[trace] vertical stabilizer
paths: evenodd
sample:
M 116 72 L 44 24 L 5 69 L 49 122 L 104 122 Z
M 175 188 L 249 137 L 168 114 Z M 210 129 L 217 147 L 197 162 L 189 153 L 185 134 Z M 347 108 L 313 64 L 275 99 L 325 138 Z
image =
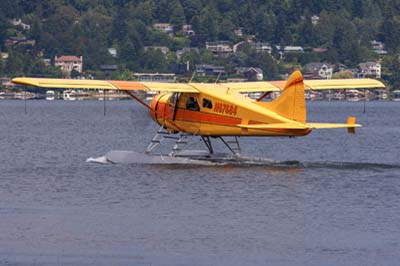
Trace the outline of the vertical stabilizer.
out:
M 287 81 L 284 89 L 280 96 L 276 99 L 268 104 L 268 108 L 282 116 L 295 121 L 302 123 L 306 123 L 306 106 L 304 94 L 304 86 L 303 79 L 302 75 L 300 71 L 294 71 L 291 75 Z

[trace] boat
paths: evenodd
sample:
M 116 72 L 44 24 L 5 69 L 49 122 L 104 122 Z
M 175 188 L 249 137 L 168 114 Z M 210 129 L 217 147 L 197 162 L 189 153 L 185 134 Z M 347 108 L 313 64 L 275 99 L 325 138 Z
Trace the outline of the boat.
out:
M 55 92 L 53 90 L 49 90 L 47 91 L 46 92 L 46 100 L 54 100 L 55 98 Z
M 400 101 L 400 90 L 393 90 L 392 93 L 392 100 L 395 101 Z
M 73 101 L 71 100 L 76 100 L 76 93 L 77 95 L 76 91 L 72 90 L 65 90 L 63 93 L 63 99 L 66 100 Z
M 365 94 L 362 92 L 358 90 L 350 90 L 346 91 L 346 97 L 347 101 L 356 102 L 364 99 L 365 98 Z

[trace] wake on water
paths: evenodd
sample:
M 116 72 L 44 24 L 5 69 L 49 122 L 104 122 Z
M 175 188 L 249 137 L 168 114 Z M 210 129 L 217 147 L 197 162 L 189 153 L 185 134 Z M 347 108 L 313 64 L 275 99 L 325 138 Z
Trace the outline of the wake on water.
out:
M 327 161 L 317 162 L 283 161 L 279 161 L 267 158 L 240 156 L 234 156 L 227 154 L 216 154 L 212 156 L 208 155 L 198 156 L 188 156 L 190 155 L 173 157 L 168 155 L 153 155 L 131 151 L 110 151 L 104 155 L 96 158 L 90 157 L 86 161 L 91 163 L 108 164 L 131 164 L 154 165 L 178 165 L 223 166 L 227 165 L 240 167 L 255 166 L 264 166 L 282 168 L 296 168 L 317 169 L 321 168 L 330 169 L 355 170 L 371 170 L 400 169 L 400 164 L 388 164 L 365 162 L 347 162 Z

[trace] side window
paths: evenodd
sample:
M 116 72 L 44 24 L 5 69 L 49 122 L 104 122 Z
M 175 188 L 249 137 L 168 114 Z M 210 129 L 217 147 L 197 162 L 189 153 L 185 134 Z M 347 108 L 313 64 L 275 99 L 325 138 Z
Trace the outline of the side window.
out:
M 170 98 L 169 99 L 169 104 L 171 105 L 175 105 L 178 99 L 178 95 L 179 96 L 177 92 L 174 92 Z
M 199 105 L 196 98 L 194 97 L 189 97 L 187 100 L 186 104 L 186 108 L 187 110 L 198 111 L 200 110 Z
M 204 98 L 202 104 L 203 108 L 205 108 L 212 109 L 213 105 L 212 106 L 212 101 L 208 99 Z

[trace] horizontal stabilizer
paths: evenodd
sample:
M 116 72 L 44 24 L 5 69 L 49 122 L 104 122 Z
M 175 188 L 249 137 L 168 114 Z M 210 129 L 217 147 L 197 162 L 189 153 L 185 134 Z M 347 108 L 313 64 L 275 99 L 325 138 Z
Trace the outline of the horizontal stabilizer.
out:
M 252 124 L 254 125 L 239 124 L 238 126 L 242 128 L 251 129 L 304 129 L 308 128 L 304 125 L 299 124 L 295 123 L 275 123 L 271 124 Z
M 342 128 L 346 128 L 348 129 L 348 133 L 350 133 L 354 134 L 355 132 L 355 128 L 357 127 L 361 127 L 361 125 L 359 124 L 355 124 L 356 120 L 356 118 L 354 117 L 348 117 L 347 123 L 341 123 L 343 124 L 337 123 L 307 123 L 306 126 L 313 129 L 329 129 Z
M 348 128 L 361 127 L 361 125 L 360 124 L 356 124 L 336 123 L 308 123 L 305 125 L 309 128 L 316 129 L 326 129 L 343 128 Z

